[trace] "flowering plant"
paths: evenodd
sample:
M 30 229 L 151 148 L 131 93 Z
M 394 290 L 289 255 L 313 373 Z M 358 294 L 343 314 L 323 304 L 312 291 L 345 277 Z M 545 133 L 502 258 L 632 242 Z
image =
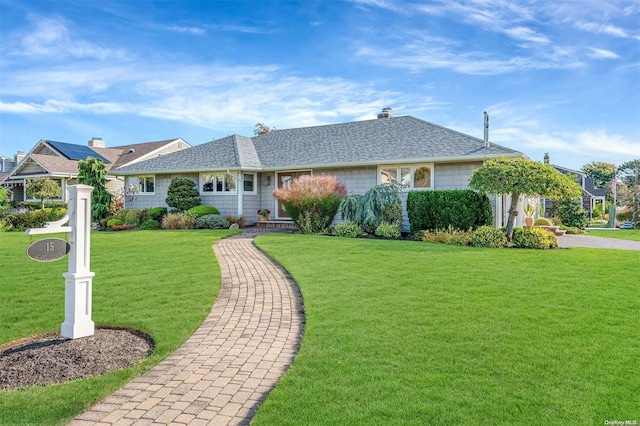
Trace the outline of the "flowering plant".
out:
M 268 217 L 270 213 L 270 210 L 266 209 L 259 209 L 258 211 L 257 209 L 257 214 L 260 216 Z

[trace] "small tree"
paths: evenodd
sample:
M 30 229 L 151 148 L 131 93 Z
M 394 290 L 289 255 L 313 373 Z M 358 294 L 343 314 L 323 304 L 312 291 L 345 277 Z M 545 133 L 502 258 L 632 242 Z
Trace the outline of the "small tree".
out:
M 167 196 L 165 200 L 168 205 L 178 211 L 185 211 L 202 203 L 195 183 L 190 179 L 181 176 L 179 177 L 174 177 L 171 181 L 168 189 Z
M 254 131 L 254 135 L 258 136 L 261 135 L 268 133 L 275 129 L 275 127 L 271 128 L 263 123 L 259 122 L 255 124 Z
M 617 172 L 620 180 L 624 186 L 619 193 L 621 202 L 632 209 L 633 213 L 633 220 L 637 221 L 640 220 L 640 158 L 623 163 L 618 167 Z
M 88 156 L 86 160 L 80 160 L 78 164 L 79 173 L 78 174 L 78 182 L 82 184 L 88 185 L 93 187 L 92 196 L 92 221 L 98 221 L 109 216 L 112 196 L 106 189 L 106 177 L 108 172 L 103 161 L 99 159 Z
M 338 210 L 342 200 L 346 195 L 346 187 L 333 176 L 318 176 L 306 175 L 293 180 L 288 187 L 274 190 L 273 195 L 281 201 L 287 212 L 295 223 L 303 233 L 318 233 L 323 232 L 329 228 Z
M 0 187 L 0 206 L 4 206 L 4 205 L 8 204 L 9 200 L 8 199 L 8 195 L 9 193 L 7 189 L 1 186 Z
M 60 198 L 62 194 L 62 189 L 59 183 L 47 177 L 38 178 L 26 179 L 26 193 L 28 197 L 41 200 L 41 209 L 44 209 L 44 203 L 45 199 Z
M 469 184 L 471 188 L 485 193 L 501 195 L 511 195 L 511 201 L 505 234 L 510 241 L 513 235 L 513 229 L 518 211 L 518 202 L 521 196 L 540 196 L 551 199 L 561 199 L 581 196 L 582 192 L 580 187 L 571 177 L 557 172 L 552 166 L 535 162 L 525 158 L 509 159 L 501 157 L 501 158 L 487 160 L 482 166 L 474 171 Z
M 593 178 L 595 187 L 600 188 L 604 188 L 610 183 L 616 172 L 616 167 L 613 163 L 597 162 L 595 161 L 582 166 L 581 171 L 589 177 Z
M 579 198 L 565 198 L 554 203 L 551 210 L 551 215 L 560 219 L 563 224 L 570 227 L 585 228 L 589 222 L 585 211 Z

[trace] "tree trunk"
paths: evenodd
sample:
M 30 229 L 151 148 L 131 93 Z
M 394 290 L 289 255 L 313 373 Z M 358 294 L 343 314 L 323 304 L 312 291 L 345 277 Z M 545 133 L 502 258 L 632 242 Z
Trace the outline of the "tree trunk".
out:
M 508 211 L 508 216 L 506 229 L 505 233 L 508 241 L 512 241 L 513 233 L 516 217 L 518 214 L 518 207 L 517 209 L 519 198 L 521 194 L 515 192 L 511 194 L 512 199 L 510 207 Z

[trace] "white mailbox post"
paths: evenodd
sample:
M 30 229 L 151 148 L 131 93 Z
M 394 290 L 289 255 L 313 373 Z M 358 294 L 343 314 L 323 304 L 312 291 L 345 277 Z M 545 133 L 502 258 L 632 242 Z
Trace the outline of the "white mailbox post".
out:
M 74 339 L 94 335 L 95 325 L 91 318 L 92 310 L 92 279 L 95 274 L 90 269 L 91 194 L 94 187 L 86 185 L 79 184 L 67 187 L 70 194 L 67 213 L 61 220 L 46 223 L 43 228 L 28 229 L 24 232 L 30 235 L 56 233 L 69 233 L 69 239 L 70 247 L 67 272 L 63 274 L 65 281 L 65 320 L 61 326 L 61 335 L 67 338 Z M 68 222 L 70 226 L 63 226 Z

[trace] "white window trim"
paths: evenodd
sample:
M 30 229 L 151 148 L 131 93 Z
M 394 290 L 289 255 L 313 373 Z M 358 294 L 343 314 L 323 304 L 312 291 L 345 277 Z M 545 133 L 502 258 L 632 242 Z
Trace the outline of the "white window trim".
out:
M 242 190 L 243 194 L 253 195 L 257 195 L 258 180 L 257 179 L 257 173 L 253 172 L 241 172 L 242 179 L 241 180 L 242 186 Z M 247 175 L 253 175 L 253 190 L 251 191 L 246 191 L 244 188 L 244 176 Z
M 133 193 L 129 191 L 131 184 L 131 179 L 134 178 L 138 180 L 138 184 L 136 186 L 136 191 L 132 194 L 139 195 L 155 195 L 155 189 L 157 184 L 157 180 L 155 175 L 132 175 L 127 178 L 126 187 L 126 191 L 129 195 Z M 138 187 L 141 179 L 151 178 L 149 177 L 153 178 L 154 184 L 154 191 L 152 192 L 144 191 L 146 192 L 141 192 Z M 145 188 L 146 190 L 146 183 Z
M 382 170 L 395 168 L 399 176 L 402 168 L 410 168 L 410 185 L 407 187 L 403 187 L 401 191 L 406 192 L 413 190 L 434 190 L 434 163 L 414 163 L 412 164 L 399 164 L 379 165 L 377 169 L 377 183 L 382 184 L 381 174 Z M 431 172 L 431 186 L 427 188 L 419 187 L 421 188 L 414 188 L 414 178 L 415 170 L 422 167 L 426 167 L 430 168 Z
M 225 172 L 211 172 L 203 172 L 199 173 L 198 180 L 198 188 L 200 195 L 210 195 L 214 194 L 227 195 L 233 195 L 237 194 L 238 190 L 237 189 L 240 182 L 235 180 L 237 178 Z M 232 191 L 217 191 L 216 179 L 219 175 L 224 176 L 225 182 L 226 183 L 228 178 L 235 183 L 235 189 Z M 209 175 L 214 177 L 212 191 L 203 191 L 203 185 L 204 182 L 203 177 L 204 175 Z M 244 183 L 242 180 L 242 184 Z

